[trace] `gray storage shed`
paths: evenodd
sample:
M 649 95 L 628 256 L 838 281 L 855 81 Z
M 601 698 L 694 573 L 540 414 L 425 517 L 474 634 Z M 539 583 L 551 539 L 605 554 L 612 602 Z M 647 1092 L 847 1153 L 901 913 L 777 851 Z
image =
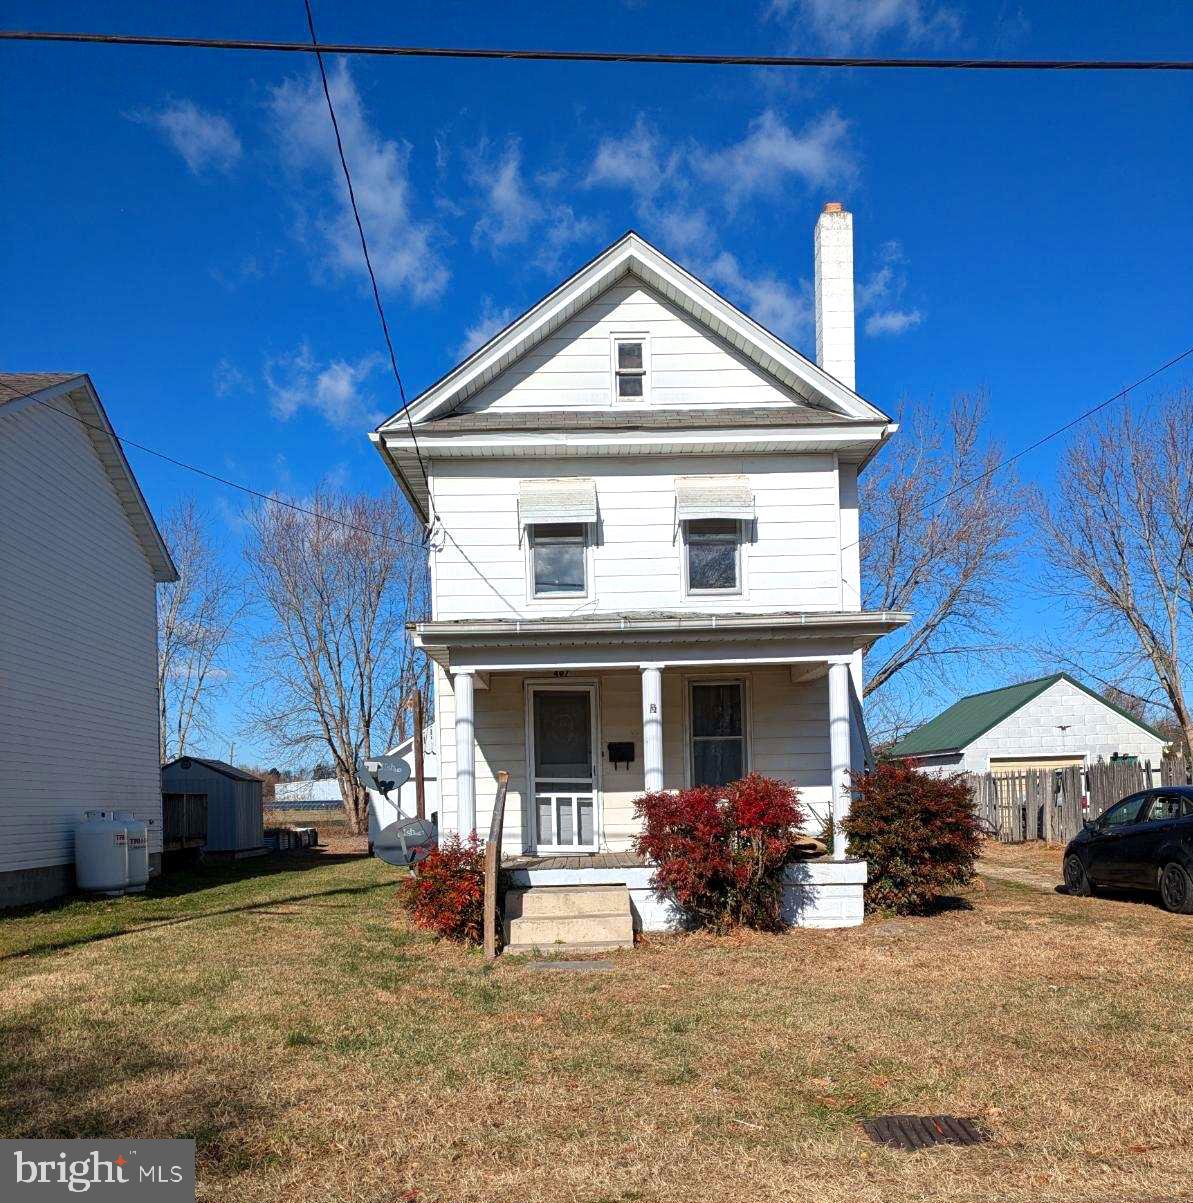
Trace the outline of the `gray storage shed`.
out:
M 228 856 L 245 856 L 265 853 L 263 825 L 263 783 L 261 779 L 222 761 L 184 755 L 162 766 L 163 809 L 168 808 L 177 797 L 205 797 L 207 821 L 204 853 Z

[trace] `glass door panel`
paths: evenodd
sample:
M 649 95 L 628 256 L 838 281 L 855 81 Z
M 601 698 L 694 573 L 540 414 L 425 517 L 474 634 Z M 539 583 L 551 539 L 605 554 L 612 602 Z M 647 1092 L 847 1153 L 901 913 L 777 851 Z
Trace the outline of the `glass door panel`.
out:
M 592 715 L 593 694 L 588 690 L 540 689 L 532 692 L 532 756 L 534 783 L 534 806 L 536 848 L 541 852 L 595 850 L 597 845 L 595 826 L 595 776 L 593 756 Z

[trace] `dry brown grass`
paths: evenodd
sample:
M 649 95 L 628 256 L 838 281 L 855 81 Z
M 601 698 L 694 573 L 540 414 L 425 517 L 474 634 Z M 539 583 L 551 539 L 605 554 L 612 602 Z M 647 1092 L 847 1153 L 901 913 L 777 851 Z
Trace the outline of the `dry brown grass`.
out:
M 1035 841 L 1018 844 L 1001 844 L 991 839 L 983 843 L 982 860 L 998 867 L 1028 870 L 1049 878 L 1059 885 L 1062 881 L 1062 866 L 1064 846 L 1058 843 L 1051 844 Z
M 1193 1066 L 1189 1054 L 1193 923 L 1140 901 L 1065 898 L 1001 882 L 978 883 L 971 906 L 922 919 L 874 920 L 852 931 L 653 939 L 596 975 L 533 972 L 513 958 L 488 969 L 477 953 L 438 943 L 410 929 L 392 905 L 395 871 L 370 860 L 311 861 L 236 866 L 176 897 L 72 906 L 0 922 L 0 1076 L 0 1135 L 196 1135 L 204 1199 L 246 1201 L 612 1200 L 1013 1201 L 1159 1200 L 1193 1197 Z M 857 1116 L 885 1112 L 951 1112 L 982 1117 L 997 1135 L 988 1146 L 901 1154 L 868 1144 L 858 1132 Z

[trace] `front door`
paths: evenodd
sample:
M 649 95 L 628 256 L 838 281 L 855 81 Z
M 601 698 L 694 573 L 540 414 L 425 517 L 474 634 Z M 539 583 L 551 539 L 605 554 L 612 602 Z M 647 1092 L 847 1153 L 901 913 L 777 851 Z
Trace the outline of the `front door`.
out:
M 532 816 L 535 850 L 540 853 L 593 851 L 597 849 L 597 796 L 594 756 L 594 689 L 587 687 L 545 687 L 532 688 L 530 699 L 530 758 L 533 787 Z

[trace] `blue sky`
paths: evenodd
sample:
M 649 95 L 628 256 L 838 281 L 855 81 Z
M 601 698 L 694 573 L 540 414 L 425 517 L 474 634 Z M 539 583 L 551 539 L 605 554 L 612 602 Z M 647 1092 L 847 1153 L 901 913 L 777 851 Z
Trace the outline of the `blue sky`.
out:
M 736 69 L 358 59 L 333 65 L 334 88 L 409 394 L 417 393 L 473 345 L 631 225 L 810 354 L 811 229 L 822 202 L 840 198 L 854 211 L 859 291 L 858 390 L 891 411 L 905 398 L 941 405 L 958 390 L 988 389 L 993 432 L 1013 450 L 1189 345 L 1193 246 L 1193 79 L 1179 74 L 783 73 Z M 8 232 L 2 255 L 9 287 L 0 351 L 11 369 L 89 370 L 122 434 L 265 489 L 308 491 L 322 476 L 376 491 L 390 485 L 363 431 L 398 405 L 344 209 L 313 63 L 297 56 L 5 44 L 0 75 Z M 780 0 L 735 5 L 657 2 L 374 5 L 324 2 L 315 9 L 322 39 L 441 44 L 740 51 L 1193 58 L 1193 11 L 1187 3 L 935 3 L 931 0 Z M 8 2 L 5 25 L 295 39 L 306 37 L 302 4 L 42 4 Z M 190 492 L 226 523 L 231 542 L 242 498 L 132 451 L 133 464 L 155 510 Z M 1047 607 L 1031 598 L 1029 565 L 1014 616 L 1029 636 L 1049 621 Z M 1047 486 L 1059 448 L 1052 444 L 1023 463 L 1024 474 Z M 1001 683 L 1003 664 L 973 686 Z

